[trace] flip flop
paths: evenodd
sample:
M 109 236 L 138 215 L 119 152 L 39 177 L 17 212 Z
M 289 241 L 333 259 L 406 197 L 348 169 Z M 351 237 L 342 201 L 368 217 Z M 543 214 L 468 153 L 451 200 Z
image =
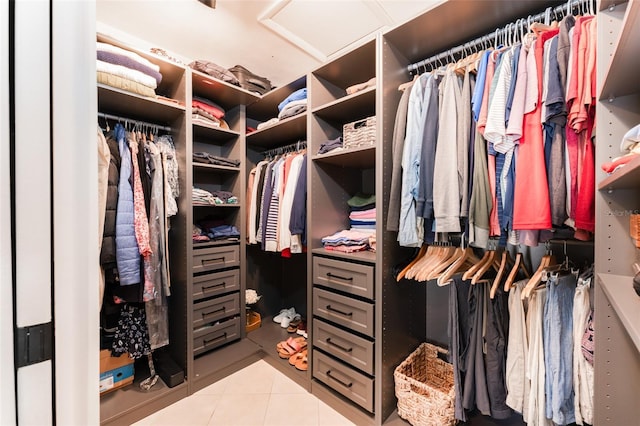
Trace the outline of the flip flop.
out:
M 284 359 L 289 358 L 294 355 L 301 351 L 307 347 L 307 342 L 303 340 L 301 343 L 298 339 L 291 342 L 288 342 L 279 349 L 278 350 L 279 357 Z
M 289 359 L 289 364 L 293 366 L 295 366 L 297 362 L 301 361 L 303 357 L 305 357 L 307 353 L 307 349 L 303 349 L 303 350 L 296 354 L 291 356 Z
M 295 368 L 301 371 L 307 371 L 308 369 L 308 353 L 306 349 L 303 351 L 303 356 L 294 364 Z
M 277 343 L 276 347 L 278 351 L 284 346 L 293 342 L 296 341 L 299 343 L 301 343 L 305 341 L 305 338 L 303 337 L 289 337 L 287 340 Z
M 295 333 L 297 331 L 299 324 L 303 321 L 300 316 L 292 320 L 287 328 L 287 332 L 291 333 Z

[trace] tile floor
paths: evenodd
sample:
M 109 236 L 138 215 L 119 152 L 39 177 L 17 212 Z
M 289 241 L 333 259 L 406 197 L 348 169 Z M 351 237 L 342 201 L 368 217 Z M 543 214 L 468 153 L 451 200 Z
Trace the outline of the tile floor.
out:
M 135 426 L 159 425 L 176 426 L 218 425 L 223 426 L 257 426 L 261 425 L 284 426 L 345 426 L 354 424 L 264 361 L 261 360 L 200 391 L 137 422 Z

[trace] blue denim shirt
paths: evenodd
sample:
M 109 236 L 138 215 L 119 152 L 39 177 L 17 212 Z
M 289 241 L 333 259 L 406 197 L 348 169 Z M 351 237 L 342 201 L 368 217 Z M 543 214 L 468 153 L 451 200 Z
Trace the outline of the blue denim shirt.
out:
M 402 159 L 402 174 L 401 199 L 398 241 L 401 246 L 412 247 L 419 247 L 422 243 L 422 236 L 418 228 L 418 221 L 416 215 L 416 199 L 419 188 L 420 166 L 424 120 L 423 119 L 423 110 L 428 103 L 430 92 L 426 91 L 427 83 L 432 76 L 431 74 L 422 74 L 411 88 L 407 119 L 406 133 Z

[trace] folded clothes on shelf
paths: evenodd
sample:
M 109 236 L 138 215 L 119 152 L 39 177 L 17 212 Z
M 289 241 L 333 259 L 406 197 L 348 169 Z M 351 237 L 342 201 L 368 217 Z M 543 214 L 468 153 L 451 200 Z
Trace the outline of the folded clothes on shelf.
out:
M 326 142 L 321 143 L 320 147 L 318 151 L 318 154 L 324 154 L 335 150 L 343 147 L 343 139 L 341 135 L 340 137 L 330 140 L 324 141 Z
M 231 159 L 223 157 L 218 156 L 204 152 L 193 152 L 193 161 L 200 163 L 217 165 L 233 167 L 237 167 L 241 164 L 239 160 Z

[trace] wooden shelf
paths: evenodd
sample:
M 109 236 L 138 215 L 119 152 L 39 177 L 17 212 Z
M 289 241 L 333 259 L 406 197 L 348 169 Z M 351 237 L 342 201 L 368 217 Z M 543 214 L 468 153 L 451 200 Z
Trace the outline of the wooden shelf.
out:
M 239 208 L 242 206 L 239 204 L 202 204 L 192 203 L 193 208 L 194 207 L 203 208 Z
M 211 241 L 199 243 L 193 243 L 193 248 L 196 249 L 200 249 L 212 247 L 226 246 L 233 245 L 239 245 L 239 241 L 229 240 L 217 240 L 215 241 Z
M 245 338 L 228 344 L 211 351 L 198 356 L 194 360 L 194 375 L 196 386 L 201 387 L 196 382 L 205 381 L 211 383 L 231 373 L 229 370 L 237 370 L 243 367 L 243 364 L 252 363 L 258 359 L 252 360 L 260 353 L 260 349 L 256 344 Z M 234 369 L 234 365 L 239 366 Z
M 371 168 L 375 167 L 375 161 L 376 149 L 374 145 L 369 147 L 355 148 L 346 149 L 338 151 L 331 151 L 325 154 L 317 154 L 312 156 L 312 161 L 332 164 L 352 168 Z
M 606 274 L 598 274 L 599 283 L 605 294 L 624 327 L 627 333 L 635 345 L 637 351 L 640 353 L 640 297 L 635 292 L 632 287 L 633 277 L 620 275 Z
M 375 40 L 371 40 L 336 59 L 322 66 L 313 72 L 313 74 L 340 88 L 345 89 L 353 85 L 365 82 L 375 76 L 376 68 L 376 45 Z
M 306 139 L 307 117 L 307 113 L 302 113 L 283 120 L 273 125 L 248 134 L 246 137 L 247 144 L 267 148 L 277 147 L 294 141 Z
M 622 0 L 600 0 L 598 3 L 598 10 L 601 11 L 607 9 L 611 6 L 613 6 L 621 4 Z
M 235 167 L 225 166 L 210 164 L 198 163 L 194 162 L 193 165 L 194 171 L 216 172 L 237 173 L 241 171 L 240 167 Z
M 112 114 L 134 120 L 141 120 L 156 124 L 169 125 L 178 118 L 185 114 L 185 107 L 176 103 L 172 103 L 153 98 L 143 96 L 112 87 L 102 84 L 98 84 L 98 109 L 100 112 Z
M 376 252 L 369 251 L 365 251 L 350 253 L 346 253 L 334 251 L 327 250 L 323 248 L 316 248 L 312 250 L 312 254 L 344 259 L 362 262 L 372 263 L 376 263 Z
M 140 389 L 139 384 L 143 378 L 139 378 L 133 384 L 104 395 L 100 396 L 100 417 L 101 423 L 107 423 L 115 421 L 120 417 L 152 405 L 156 401 L 170 397 L 176 401 L 187 396 L 187 383 L 184 382 L 172 388 L 166 386 L 162 379 L 158 379 L 157 383 L 148 391 L 144 391 Z
M 610 61 L 606 70 L 602 85 L 599 92 L 599 99 L 615 98 L 640 93 L 640 81 L 637 74 L 640 69 L 640 24 L 640 1 L 628 1 L 625 14 L 622 24 L 622 29 L 617 39 Z
M 300 385 L 305 388 L 309 388 L 309 380 L 307 372 L 298 370 L 293 366 L 288 363 L 288 359 L 284 359 L 280 358 L 276 350 L 276 346 L 278 342 L 286 340 L 290 337 L 302 337 L 295 333 L 289 333 L 277 323 L 272 320 L 272 316 L 262 318 L 261 323 L 261 327 L 251 332 L 247 333 L 247 338 L 255 343 L 262 349 L 266 356 L 264 360 Z
M 640 188 L 640 155 L 639 155 L 623 167 L 617 170 L 598 184 L 598 189 L 602 190 L 627 189 Z
M 247 116 L 252 119 L 259 121 L 266 121 L 269 119 L 278 115 L 278 105 L 291 94 L 297 90 L 307 87 L 306 75 L 286 85 L 274 89 L 270 91 L 253 103 L 247 106 Z
M 193 122 L 193 135 L 195 140 L 201 141 L 204 139 L 215 141 L 227 141 L 237 137 L 241 134 L 237 132 L 214 126 L 210 126 L 200 123 Z
M 177 85 L 184 74 L 186 67 L 182 65 L 173 62 L 163 57 L 154 54 L 150 52 L 146 52 L 103 34 L 97 34 L 97 41 L 110 44 L 135 53 L 155 64 L 159 66 L 160 70 L 159 71 L 162 76 L 162 80 L 155 92 L 164 94 L 167 90 L 164 88 L 170 88 Z
M 313 114 L 325 120 L 335 123 L 345 124 L 353 121 L 375 115 L 375 105 L 376 87 L 374 86 L 336 100 L 328 104 L 318 107 L 313 110 Z
M 191 70 L 192 76 L 192 81 L 193 93 L 198 96 L 209 99 L 220 105 L 226 110 L 231 109 L 239 105 L 246 105 L 254 102 L 260 98 L 260 96 L 234 85 L 224 82 L 206 74 L 195 70 Z

